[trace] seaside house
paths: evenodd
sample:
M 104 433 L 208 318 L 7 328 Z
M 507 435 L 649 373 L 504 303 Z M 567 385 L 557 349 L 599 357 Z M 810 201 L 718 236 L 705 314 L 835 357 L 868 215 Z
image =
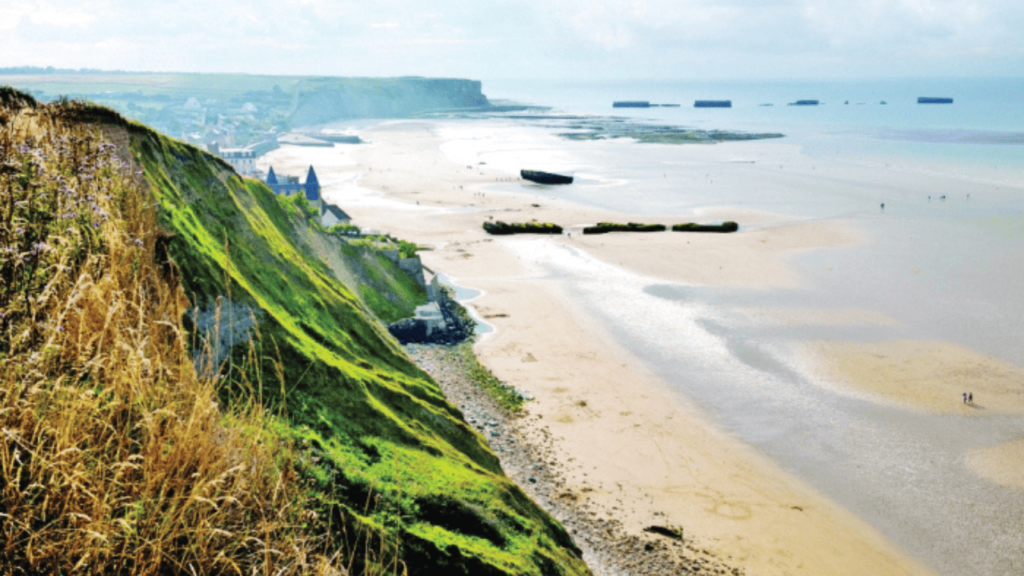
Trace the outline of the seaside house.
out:
M 320 193 L 320 185 L 314 169 L 311 165 L 304 183 L 300 183 L 298 177 L 288 176 L 278 176 L 272 167 L 269 168 L 265 182 L 275 194 L 281 194 L 287 196 L 300 193 L 304 194 L 307 201 L 317 208 L 320 218 L 321 224 L 326 228 L 339 224 L 347 225 L 352 223 L 351 217 L 343 210 L 335 205 L 324 202 Z
M 345 212 L 337 206 L 332 204 L 324 204 L 324 208 L 322 212 L 321 223 L 325 229 L 335 225 L 340 224 L 346 225 L 351 224 L 351 217 Z
M 251 176 L 255 174 L 255 162 L 258 155 L 252 148 L 247 147 L 243 148 L 219 148 L 219 155 L 225 160 L 242 176 Z
M 271 166 L 266 179 L 266 183 L 275 194 L 282 194 L 288 196 L 298 193 L 303 193 L 306 199 L 311 205 L 315 206 L 322 216 L 325 210 L 321 196 L 319 182 L 312 164 L 308 171 L 305 183 L 299 183 L 297 178 L 281 181 Z

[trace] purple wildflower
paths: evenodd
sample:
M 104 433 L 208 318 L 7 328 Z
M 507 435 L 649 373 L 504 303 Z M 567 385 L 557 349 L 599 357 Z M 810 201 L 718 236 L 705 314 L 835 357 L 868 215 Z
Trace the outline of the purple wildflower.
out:
M 143 245 L 143 241 L 140 239 L 135 239 L 134 242 L 135 246 L 140 247 L 144 246 Z

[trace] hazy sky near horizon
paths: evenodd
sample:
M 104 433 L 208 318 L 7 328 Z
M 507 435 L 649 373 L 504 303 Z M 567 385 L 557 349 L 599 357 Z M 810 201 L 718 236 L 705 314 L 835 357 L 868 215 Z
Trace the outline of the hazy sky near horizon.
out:
M 383 0 L 358 2 L 341 0 L 0 0 L 0 66 L 41 66 L 156 71 L 241 72 L 247 73 L 358 76 L 420 75 L 485 79 L 518 78 L 594 79 L 653 78 L 850 78 L 912 76 L 1024 76 L 1024 3 L 1020 0 L 435 0 Z

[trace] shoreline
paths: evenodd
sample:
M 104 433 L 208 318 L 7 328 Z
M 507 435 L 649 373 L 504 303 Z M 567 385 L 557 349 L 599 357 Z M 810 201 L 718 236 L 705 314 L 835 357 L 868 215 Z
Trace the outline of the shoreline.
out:
M 516 221 L 540 220 L 563 224 L 638 219 L 553 198 L 549 190 L 506 192 L 492 188 L 511 176 L 488 164 L 457 164 L 443 154 L 432 121 L 393 122 L 370 130 L 374 144 L 351 152 L 357 164 L 337 168 L 340 174 L 359 178 L 335 191 L 339 203 L 360 222 L 437 249 L 420 254 L 427 265 L 461 284 L 485 291 L 472 305 L 497 331 L 484 337 L 476 347 L 482 362 L 500 378 L 533 394 L 520 434 L 552 456 L 558 478 L 600 518 L 616 518 L 627 535 L 642 536 L 641 528 L 657 522 L 680 525 L 697 546 L 750 574 L 934 574 L 875 529 L 714 423 L 706 412 L 671 389 L 668 383 L 622 346 L 567 293 L 527 244 L 535 239 L 487 237 L 478 226 L 488 216 Z M 579 251 L 600 262 L 646 277 L 729 288 L 791 289 L 802 286 L 801 277 L 789 264 L 795 254 L 824 247 L 849 247 L 860 242 L 857 232 L 831 222 L 798 221 L 782 216 L 744 214 L 759 225 L 739 235 L 672 234 L 555 237 L 545 240 L 546 245 Z M 683 242 L 692 242 L 689 258 L 664 258 Z M 379 197 L 347 204 L 346 199 L 360 197 L 355 186 L 374 191 Z M 708 207 L 692 213 L 704 218 L 737 212 Z M 868 324 L 888 327 L 892 319 L 877 314 Z M 643 221 L 673 223 L 660 214 Z M 386 210 L 384 205 L 405 203 L 403 210 Z M 635 258 L 641 244 L 648 256 Z M 292 151 L 297 166 L 303 151 Z M 288 150 L 275 156 L 287 160 Z
M 404 348 L 417 365 L 438 382 L 449 401 L 460 409 L 468 422 L 480 432 L 499 458 L 503 471 L 534 500 L 560 521 L 580 548 L 588 565 L 595 574 L 625 574 L 641 576 L 706 573 L 741 576 L 745 573 L 742 567 L 722 559 L 688 538 L 684 530 L 679 540 L 647 531 L 636 533 L 626 531 L 621 521 L 609 515 L 604 518 L 597 516 L 602 512 L 587 501 L 585 493 L 577 493 L 568 485 L 558 461 L 552 458 L 554 447 L 549 429 L 535 416 L 528 414 L 511 414 L 498 405 L 495 399 L 475 385 L 467 372 L 464 359 L 460 358 L 458 348 L 470 343 L 454 346 L 426 345 L 408 345 Z

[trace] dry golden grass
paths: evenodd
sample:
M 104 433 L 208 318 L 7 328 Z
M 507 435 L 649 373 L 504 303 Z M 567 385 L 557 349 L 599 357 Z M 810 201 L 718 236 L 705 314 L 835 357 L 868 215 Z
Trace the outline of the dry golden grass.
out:
M 155 257 L 160 231 L 142 179 L 92 133 L 60 118 L 60 105 L 28 107 L 0 99 L 0 387 L 0 572 L 7 574 L 343 574 L 348 561 L 335 554 L 323 522 L 304 503 L 295 471 L 293 447 L 270 432 L 268 417 L 256 403 L 227 410 L 217 405 L 215 371 L 198 374 L 180 320 L 187 302 L 176 283 L 173 263 L 158 264 Z

